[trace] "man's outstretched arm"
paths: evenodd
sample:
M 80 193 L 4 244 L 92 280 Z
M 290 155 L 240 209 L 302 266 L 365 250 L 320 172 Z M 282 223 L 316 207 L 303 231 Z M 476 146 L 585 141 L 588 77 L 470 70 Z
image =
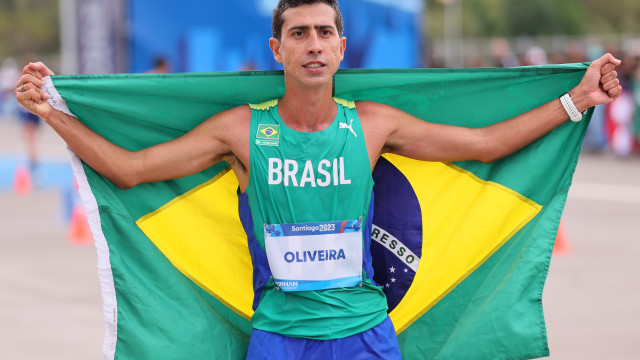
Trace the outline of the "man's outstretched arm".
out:
M 77 119 L 52 108 L 47 100 L 49 95 L 42 90 L 43 76 L 54 75 L 43 63 L 33 63 L 26 66 L 15 90 L 18 101 L 33 113 L 43 118 L 62 138 L 74 152 L 90 166 L 120 188 L 129 188 L 141 183 L 159 181 L 183 177 L 200 171 L 222 160 L 231 151 L 226 139 L 219 138 L 216 134 L 230 134 L 228 123 L 233 118 L 240 118 L 248 115 L 249 110 L 241 107 L 229 110 L 213 116 L 188 133 L 174 140 L 134 152 L 115 145 L 90 129 Z M 235 122 L 235 129 L 241 128 L 239 122 Z M 224 127 L 227 131 L 221 131 Z
M 366 119 L 371 130 L 366 134 L 374 145 L 372 149 L 381 149 L 381 153 L 389 152 L 416 159 L 431 161 L 444 161 L 477 160 L 485 162 L 491 162 L 513 153 L 546 134 L 569 119 L 568 114 L 558 98 L 550 102 L 516 117 L 484 128 L 476 129 L 431 123 L 414 117 L 392 107 L 377 103 L 365 102 L 357 106 L 361 117 Z M 579 85 L 569 92 L 579 112 L 594 106 L 609 103 L 619 96 L 622 90 L 614 68 L 621 63 L 611 55 L 607 54 L 590 65 Z M 374 161 L 377 154 L 369 153 Z

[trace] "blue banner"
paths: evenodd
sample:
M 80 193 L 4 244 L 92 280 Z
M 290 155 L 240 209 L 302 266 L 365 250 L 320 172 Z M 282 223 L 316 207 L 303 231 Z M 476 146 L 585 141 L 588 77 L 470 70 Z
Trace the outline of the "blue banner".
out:
M 208 1 L 185 0 L 178 2 L 142 0 L 129 0 L 130 72 L 146 72 L 152 70 L 155 59 L 162 58 L 168 61 L 170 72 L 199 72 L 253 70 L 274 70 L 282 68 L 273 58 L 268 42 L 271 32 L 271 14 L 278 0 Z M 420 67 L 422 63 L 422 35 L 423 3 L 419 0 L 343 0 L 340 4 L 345 23 L 345 35 L 348 39 L 346 56 L 342 64 L 342 68 L 401 68 Z

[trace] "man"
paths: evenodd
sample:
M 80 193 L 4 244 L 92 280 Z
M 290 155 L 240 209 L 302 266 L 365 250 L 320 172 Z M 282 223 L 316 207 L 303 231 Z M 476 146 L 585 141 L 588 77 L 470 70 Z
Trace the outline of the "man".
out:
M 115 146 L 73 118 L 51 108 L 47 102 L 48 95 L 42 91 L 42 77 L 53 73 L 40 63 L 26 65 L 16 90 L 18 100 L 52 126 L 78 156 L 120 188 L 181 177 L 197 172 L 223 160 L 231 164 L 240 184 L 240 216 L 248 237 L 254 267 L 255 313 L 252 318 L 253 329 L 247 358 L 343 358 L 392 359 L 400 357 L 394 330 L 387 315 L 386 301 L 380 287 L 373 283 L 370 255 L 362 236 L 370 232 L 372 184 L 371 173 L 381 153 L 393 153 L 422 160 L 437 161 L 474 160 L 490 162 L 516 151 L 571 118 L 578 121 L 581 112 L 592 106 L 612 101 L 622 92 L 614 68 L 621 62 L 606 54 L 591 65 L 580 84 L 561 100 L 555 100 L 512 119 L 485 128 L 474 129 L 429 123 L 383 104 L 363 101 L 355 103 L 332 98 L 332 78 L 345 54 L 346 40 L 342 35 L 342 20 L 336 0 L 281 0 L 274 11 L 273 36 L 269 42 L 275 58 L 285 69 L 285 92 L 282 98 L 259 104 L 240 106 L 214 115 L 180 138 L 135 152 Z M 296 261 L 312 247 L 318 251 L 304 262 Z

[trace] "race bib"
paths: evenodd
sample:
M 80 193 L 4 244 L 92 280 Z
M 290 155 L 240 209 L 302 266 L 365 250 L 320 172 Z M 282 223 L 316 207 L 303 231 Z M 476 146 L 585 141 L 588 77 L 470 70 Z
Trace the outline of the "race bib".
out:
M 300 291 L 317 290 L 355 286 L 360 284 L 362 280 L 362 220 L 346 220 L 341 221 L 306 223 L 265 225 L 264 229 L 265 237 L 265 247 L 269 264 L 276 286 L 283 291 Z

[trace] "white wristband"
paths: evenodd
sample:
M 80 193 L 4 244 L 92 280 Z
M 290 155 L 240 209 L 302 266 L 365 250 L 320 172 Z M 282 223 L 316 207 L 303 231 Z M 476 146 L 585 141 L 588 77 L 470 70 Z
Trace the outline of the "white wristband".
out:
M 576 122 L 577 122 L 583 119 L 582 118 L 584 113 L 580 113 L 578 109 L 576 107 L 569 94 L 570 93 L 565 93 L 559 98 L 561 102 L 571 121 Z

